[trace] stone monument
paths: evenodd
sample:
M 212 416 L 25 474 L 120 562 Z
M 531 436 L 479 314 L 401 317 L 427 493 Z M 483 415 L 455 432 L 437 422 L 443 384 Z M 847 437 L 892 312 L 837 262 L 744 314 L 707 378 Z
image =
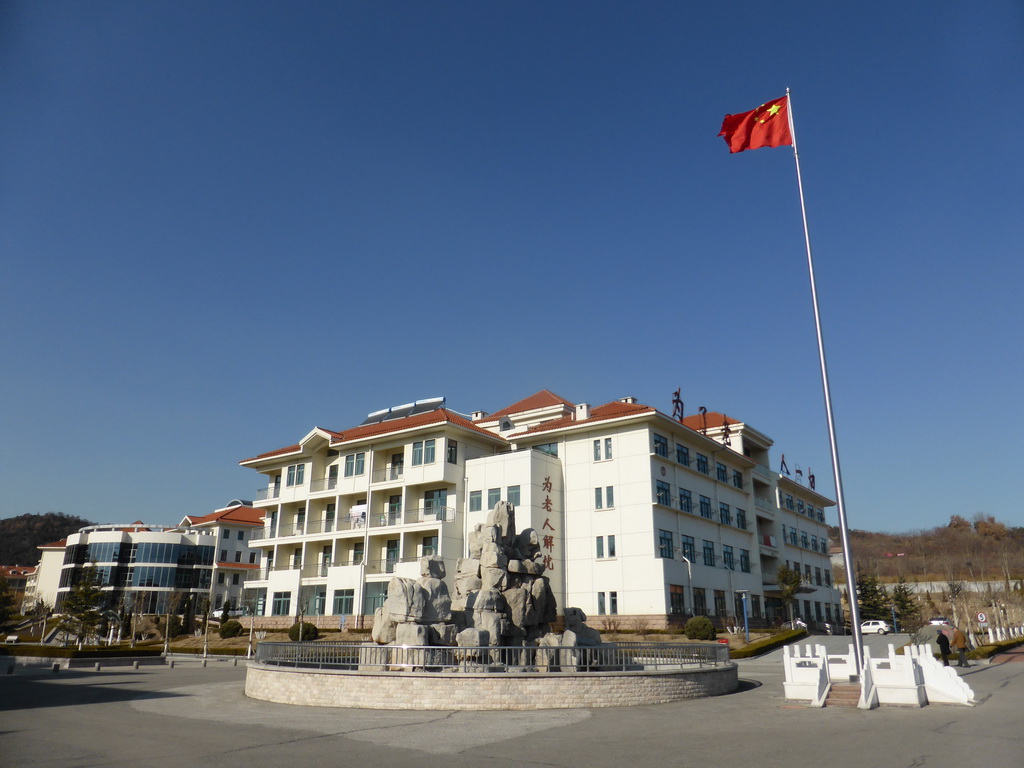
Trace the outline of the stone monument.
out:
M 578 608 L 565 609 L 566 631 L 561 634 L 550 632 L 550 626 L 557 618 L 556 602 L 546 572 L 537 531 L 529 527 L 517 535 L 514 506 L 502 500 L 488 513 L 486 524 L 478 524 L 469 534 L 469 557 L 458 559 L 454 576 L 454 598 L 445 584 L 446 568 L 440 556 L 420 558 L 420 579 L 395 577 L 389 583 L 386 601 L 375 613 L 371 639 L 380 645 L 452 647 L 508 646 L 553 648 L 598 646 L 602 643 L 599 632 L 585 625 L 586 615 Z

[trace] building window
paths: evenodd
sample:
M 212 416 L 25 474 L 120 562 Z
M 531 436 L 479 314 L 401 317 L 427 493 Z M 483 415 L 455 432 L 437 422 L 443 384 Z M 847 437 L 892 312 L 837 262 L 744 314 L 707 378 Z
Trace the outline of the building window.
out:
M 605 500 L 607 508 L 612 508 L 615 506 L 614 497 L 614 490 L 613 486 L 607 486 L 605 489 Z
M 656 455 L 667 458 L 668 456 L 668 442 L 666 437 L 654 433 L 653 438 L 653 450 Z
M 751 595 L 752 614 L 754 618 L 762 618 L 761 597 L 762 596 L 754 594 L 756 595 Z
M 677 443 L 676 446 L 676 461 L 683 466 L 690 466 L 689 448 Z
M 709 474 L 708 457 L 702 454 L 698 453 L 696 455 L 696 467 L 698 471 L 704 474 Z
M 242 555 L 241 551 L 236 551 L 235 554 L 235 562 L 241 562 L 241 555 Z
M 682 556 L 691 563 L 695 561 L 695 539 L 691 536 L 685 535 L 681 535 L 681 542 Z
M 334 591 L 333 600 L 333 615 L 352 615 L 354 606 L 354 589 L 340 589 Z
M 749 550 L 741 549 L 740 552 L 740 568 L 742 572 L 747 573 L 751 572 L 750 554 Z
M 349 477 L 358 476 L 364 474 L 365 458 L 365 453 L 361 452 L 359 453 L 346 455 L 344 467 L 344 476 Z
M 612 590 L 609 594 L 609 611 L 611 615 L 617 615 L 618 612 L 617 607 L 617 592 Z
M 735 513 L 736 519 L 736 527 L 743 530 L 747 530 L 747 522 L 745 510 L 736 507 Z
M 422 544 L 422 557 L 430 557 L 438 554 L 438 535 L 431 535 L 429 536 L 424 536 Z
M 685 613 L 685 593 L 682 585 L 669 585 L 670 609 L 670 613 L 674 615 L 681 615 Z
M 273 593 L 272 612 L 272 616 L 285 616 L 290 615 L 290 605 L 291 591 L 286 592 L 277 592 Z
M 488 510 L 492 510 L 500 500 L 500 488 L 488 489 L 487 506 Z
M 669 506 L 671 505 L 670 491 L 670 487 L 668 484 L 661 481 L 656 481 L 656 500 L 658 504 Z
M 714 590 L 715 614 L 721 617 L 726 615 L 726 599 L 724 590 Z
M 595 509 L 603 509 L 603 490 L 600 486 L 594 489 L 595 501 Z
M 818 541 L 816 536 L 812 535 L 811 538 L 811 549 L 815 551 L 819 550 L 818 549 Z
M 785 497 L 785 507 L 790 510 L 794 510 L 794 503 L 793 496 L 786 494 Z
M 453 464 L 457 464 L 457 441 L 448 438 L 447 445 L 447 463 Z
M 706 615 L 707 613 L 705 590 L 704 588 L 692 588 L 694 605 L 693 607 L 694 615 Z
M 616 557 L 616 552 L 615 535 L 607 535 L 608 551 L 608 557 L 612 558 Z
M 815 567 L 815 582 L 817 586 L 822 586 L 823 583 L 822 578 L 822 569 L 819 567 Z
M 606 615 L 605 593 L 601 592 L 597 592 L 598 614 L 601 615 Z
M 702 518 L 711 519 L 712 515 L 711 510 L 711 498 L 701 495 L 699 498 L 700 513 Z
M 743 488 L 743 476 L 741 471 L 734 469 L 732 473 L 732 480 L 734 487 L 741 489 Z
M 305 464 L 298 464 L 296 465 L 291 465 L 287 467 L 286 486 L 290 487 L 304 485 L 304 474 Z
M 671 531 L 663 530 L 659 530 L 659 557 L 669 559 L 674 559 L 674 536 Z
M 226 528 L 222 530 L 222 538 L 230 538 L 230 530 Z
M 548 443 L 534 446 L 534 450 L 536 450 L 551 456 L 556 457 L 558 456 L 558 443 Z
M 825 585 L 830 588 L 832 587 L 832 577 L 830 569 L 825 569 L 824 573 L 824 577 Z
M 256 562 L 257 553 L 255 552 L 250 552 L 249 557 L 249 563 L 251 564 L 255 564 Z
M 808 546 L 808 535 L 805 531 L 801 531 L 801 536 L 800 538 L 801 542 L 801 546 L 806 549 Z
M 237 532 L 237 540 L 239 541 L 243 541 L 244 539 L 244 530 L 240 530 L 238 531 Z
M 444 509 L 447 505 L 447 489 L 436 489 L 424 491 L 424 514 L 443 514 Z M 399 494 L 396 500 L 396 507 L 400 507 L 401 497 Z M 395 512 L 400 511 L 396 508 Z
M 217 581 L 218 585 L 223 585 L 225 581 L 225 575 L 223 572 L 219 572 L 217 577 Z
M 412 465 L 416 466 L 435 463 L 435 439 L 415 442 L 413 444 Z
M 689 513 L 692 513 L 692 496 L 690 491 L 679 487 L 679 506 L 681 511 Z
M 239 583 L 240 574 L 236 573 L 235 572 L 232 576 L 232 585 L 236 586 L 240 584 Z
M 720 522 L 724 525 L 731 525 L 731 513 L 729 505 L 725 503 L 720 503 Z
M 715 546 L 713 541 L 703 540 L 703 561 L 706 566 L 715 566 L 716 562 Z
M 812 566 L 809 564 L 805 564 L 804 567 L 805 571 L 804 572 L 804 580 L 807 584 L 811 584 L 812 574 Z
M 352 565 L 358 565 L 362 563 L 364 559 L 364 542 L 356 542 L 353 544 L 352 557 Z
M 227 555 L 227 551 L 226 549 L 222 549 L 220 553 L 220 561 L 223 562 L 227 562 L 228 558 Z
M 604 438 L 602 442 L 601 438 L 593 441 L 594 461 L 609 460 L 612 458 L 612 438 Z
M 723 482 L 728 482 L 728 468 L 724 464 L 716 462 L 716 477 L 718 481 Z
M 482 505 L 482 491 L 476 490 L 478 491 L 471 491 L 469 497 L 469 510 L 472 512 L 477 511 L 481 511 Z
M 518 485 L 507 487 L 507 493 L 506 500 L 511 504 L 517 508 L 520 504 L 520 486 Z
M 596 559 L 602 559 L 605 557 L 604 546 L 604 536 L 596 536 Z
M 724 567 L 730 570 L 734 570 L 735 566 L 734 561 L 734 556 L 733 547 L 730 545 L 723 545 L 723 561 Z

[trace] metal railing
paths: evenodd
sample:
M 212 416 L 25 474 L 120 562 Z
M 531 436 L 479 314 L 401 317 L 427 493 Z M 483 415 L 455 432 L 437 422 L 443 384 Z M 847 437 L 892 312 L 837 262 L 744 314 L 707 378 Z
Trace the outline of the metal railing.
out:
M 375 470 L 371 473 L 371 482 L 376 483 L 399 480 L 403 478 L 404 474 L 404 465 L 389 465 L 383 469 Z
M 314 493 L 329 490 L 335 490 L 338 485 L 338 477 L 327 477 L 312 480 L 310 484 L 310 492 Z
M 412 671 L 494 673 L 597 673 L 637 671 L 668 671 L 721 666 L 729 663 L 729 647 L 723 644 L 691 643 L 621 643 L 590 647 L 538 647 L 504 646 L 453 647 L 385 646 L 355 642 L 317 642 L 291 643 L 266 642 L 258 644 L 255 662 L 275 666 L 384 672 L 408 672 Z
M 280 490 L 280 488 L 272 486 L 270 487 L 257 489 L 255 501 L 262 501 L 274 498 L 278 498 Z

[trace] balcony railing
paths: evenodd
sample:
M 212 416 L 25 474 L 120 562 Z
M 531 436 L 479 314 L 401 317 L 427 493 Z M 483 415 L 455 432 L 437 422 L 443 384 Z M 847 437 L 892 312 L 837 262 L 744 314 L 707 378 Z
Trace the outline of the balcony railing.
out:
M 301 578 L 318 578 L 327 577 L 329 568 L 333 566 L 330 560 L 318 563 L 308 564 L 302 567 L 301 572 Z
M 421 508 L 407 509 L 405 513 L 405 523 L 432 522 L 454 522 L 456 515 L 456 509 L 452 507 L 431 506 Z
M 404 475 L 404 465 L 389 465 L 382 469 L 374 470 L 371 475 L 371 483 L 377 483 L 401 480 Z
M 278 498 L 280 491 L 279 487 L 272 486 L 270 487 L 258 489 L 256 493 L 256 501 L 262 501 L 270 499 Z
M 768 498 L 759 496 L 755 496 L 755 508 L 774 513 L 776 511 L 776 507 L 772 500 Z
M 338 483 L 338 477 L 326 477 L 328 478 L 313 479 L 310 484 L 310 492 L 314 493 L 332 490 L 336 490 Z

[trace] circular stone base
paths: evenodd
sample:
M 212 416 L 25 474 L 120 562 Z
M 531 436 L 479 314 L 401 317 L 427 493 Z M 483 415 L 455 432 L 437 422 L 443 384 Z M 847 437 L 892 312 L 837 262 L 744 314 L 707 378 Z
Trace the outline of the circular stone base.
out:
M 400 710 L 522 710 L 608 707 L 655 704 L 725 694 L 738 688 L 738 672 L 735 664 L 695 669 L 691 671 L 649 672 L 490 674 L 458 673 L 381 673 L 332 670 L 316 670 L 249 663 L 247 671 L 245 692 L 248 697 L 274 702 L 310 706 Z

